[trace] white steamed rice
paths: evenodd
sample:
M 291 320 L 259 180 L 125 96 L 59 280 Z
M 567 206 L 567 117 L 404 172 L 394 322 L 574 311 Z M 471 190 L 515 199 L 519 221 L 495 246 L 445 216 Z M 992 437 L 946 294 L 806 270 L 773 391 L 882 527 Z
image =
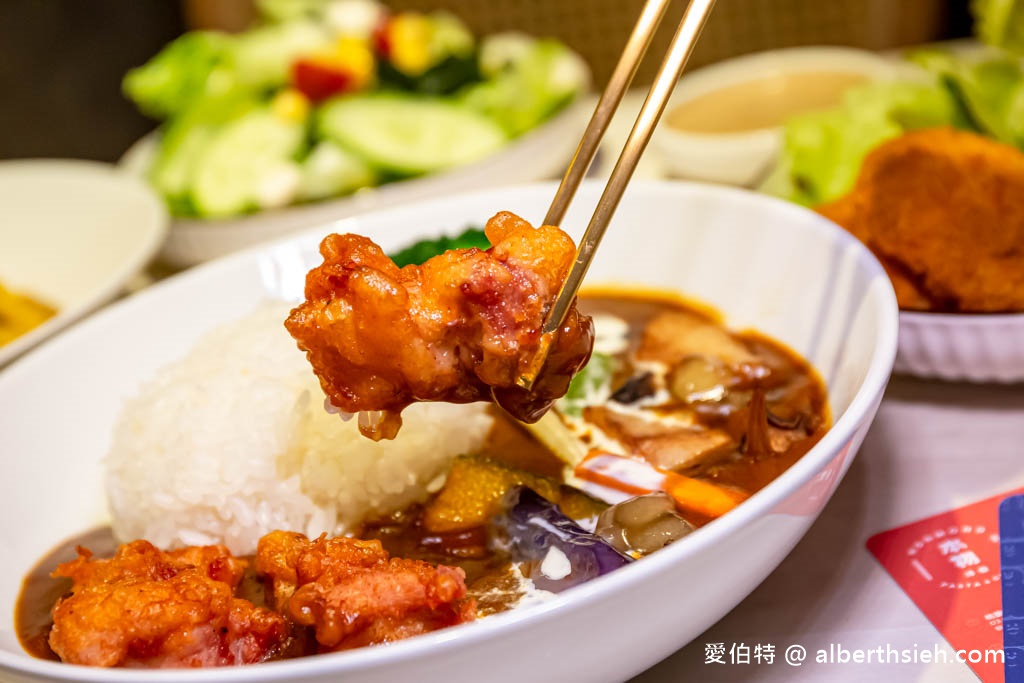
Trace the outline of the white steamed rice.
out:
M 484 405 L 416 404 L 403 411 L 404 425 L 396 440 L 375 443 L 359 435 L 355 419 L 347 422 L 324 411 L 322 392 L 306 360 L 282 325 L 289 308 L 277 302 L 206 334 L 185 358 L 159 371 L 123 409 L 107 461 L 107 489 L 115 534 L 122 540 L 144 538 L 163 548 L 224 542 L 235 554 L 253 553 L 259 536 L 276 529 L 296 530 L 313 537 L 323 532 L 341 534 L 352 530 L 366 518 L 400 510 L 440 487 L 452 457 L 480 449 L 492 422 Z

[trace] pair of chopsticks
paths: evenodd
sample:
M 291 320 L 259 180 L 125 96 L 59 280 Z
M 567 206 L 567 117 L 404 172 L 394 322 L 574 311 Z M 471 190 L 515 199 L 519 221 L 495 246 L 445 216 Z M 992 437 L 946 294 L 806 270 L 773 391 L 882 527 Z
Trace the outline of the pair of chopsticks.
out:
M 540 346 L 528 369 L 516 383 L 529 391 L 546 361 L 554 337 L 572 306 L 602 238 L 682 72 L 716 0 L 690 0 L 653 83 L 596 207 L 578 248 L 575 260 L 543 325 Z M 648 0 L 644 7 L 605 90 L 602 94 L 544 220 L 545 225 L 560 225 L 562 220 L 593 160 L 604 134 L 643 58 L 671 0 Z

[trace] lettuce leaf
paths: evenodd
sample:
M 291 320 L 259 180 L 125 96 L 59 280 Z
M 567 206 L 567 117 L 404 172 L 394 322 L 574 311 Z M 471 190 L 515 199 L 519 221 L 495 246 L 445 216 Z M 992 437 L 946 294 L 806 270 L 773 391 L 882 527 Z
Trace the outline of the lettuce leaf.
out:
M 511 136 L 517 136 L 535 127 L 569 103 L 588 86 L 589 74 L 586 66 L 578 55 L 560 42 L 546 39 L 538 40 L 516 34 L 500 34 L 486 39 L 481 46 L 480 62 L 482 71 L 489 79 L 464 89 L 460 94 L 462 100 L 467 106 L 492 118 Z
M 1024 69 L 1019 59 L 1006 53 L 961 56 L 939 51 L 923 51 L 910 56 L 914 61 L 940 77 L 953 96 L 957 98 L 974 128 L 1004 143 L 1024 148 Z
M 1024 52 L 1024 2 L 1017 0 L 972 0 L 971 9 L 975 17 L 975 32 L 980 40 L 986 44 L 1016 52 Z
M 876 146 L 907 131 L 932 127 L 950 126 L 973 129 L 956 98 L 940 82 L 878 82 L 852 89 L 845 95 L 842 105 L 835 109 L 803 115 L 792 119 L 785 125 L 782 155 L 779 166 L 761 189 L 799 203 L 811 206 L 837 199 L 852 188 L 864 158 Z
M 223 79 L 211 79 L 211 75 L 221 67 L 231 44 L 232 37 L 222 33 L 209 31 L 198 31 L 185 34 L 173 41 L 145 64 L 129 71 L 125 77 L 122 85 L 125 95 L 135 102 L 142 112 L 154 118 L 169 118 L 185 110 L 198 100 L 211 94 L 212 89 L 225 89 Z

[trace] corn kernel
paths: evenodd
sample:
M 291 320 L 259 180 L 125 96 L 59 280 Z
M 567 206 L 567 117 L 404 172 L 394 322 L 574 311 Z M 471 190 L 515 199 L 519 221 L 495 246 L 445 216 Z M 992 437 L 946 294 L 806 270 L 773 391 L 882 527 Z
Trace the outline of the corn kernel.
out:
M 390 59 L 397 69 L 410 76 L 420 75 L 430 67 L 432 58 L 430 46 L 433 28 L 428 17 L 415 13 L 404 13 L 394 18 L 388 28 L 391 48 Z
M 271 103 L 271 111 L 279 118 L 286 121 L 300 122 L 305 120 L 308 115 L 310 107 L 309 100 L 300 92 L 294 89 L 286 89 L 275 96 Z
M 352 77 L 353 85 L 352 90 L 359 90 L 363 88 L 371 81 L 375 71 L 375 58 L 367 40 L 354 37 L 342 37 L 336 44 L 337 63 Z

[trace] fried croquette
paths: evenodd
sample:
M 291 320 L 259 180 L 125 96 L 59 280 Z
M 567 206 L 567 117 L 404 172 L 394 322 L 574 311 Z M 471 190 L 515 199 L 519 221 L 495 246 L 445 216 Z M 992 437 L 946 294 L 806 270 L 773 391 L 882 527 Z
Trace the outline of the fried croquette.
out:
M 1007 312 L 1024 310 L 1024 152 L 975 134 L 949 129 L 932 129 L 909 133 L 876 147 L 866 158 L 854 189 L 845 197 L 818 210 L 853 233 L 880 258 L 892 278 L 901 307 L 907 309 L 942 310 L 962 312 Z

